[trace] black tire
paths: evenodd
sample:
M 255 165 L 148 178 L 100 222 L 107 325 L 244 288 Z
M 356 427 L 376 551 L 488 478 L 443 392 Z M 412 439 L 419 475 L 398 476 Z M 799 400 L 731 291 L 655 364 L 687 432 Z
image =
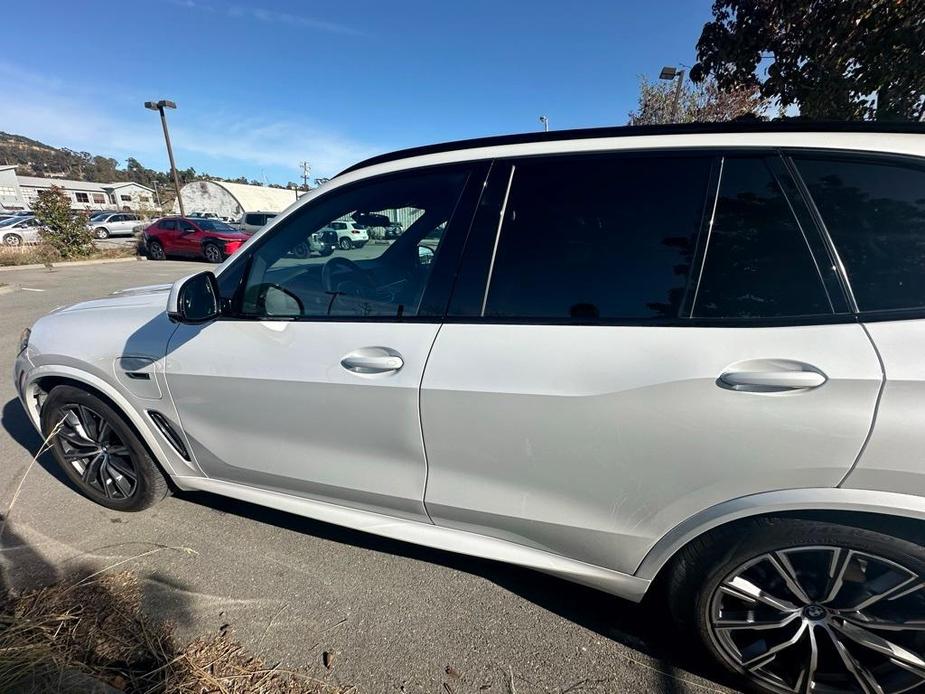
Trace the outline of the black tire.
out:
M 214 243 L 205 243 L 203 246 L 203 256 L 208 262 L 215 263 L 221 263 L 224 259 L 224 255 L 219 246 Z
M 3 236 L 3 241 L 4 245 L 12 247 L 17 247 L 22 245 L 22 238 L 17 234 L 9 233 Z
M 53 438 L 51 450 L 58 464 L 67 477 L 80 492 L 100 505 L 116 510 L 131 512 L 144 510 L 163 499 L 169 490 L 166 478 L 151 457 L 145 446 L 122 415 L 101 399 L 79 388 L 68 386 L 57 386 L 49 393 L 42 410 L 41 421 L 43 434 L 46 438 L 59 423 L 65 420 L 58 434 Z M 87 431 L 94 438 L 94 421 L 102 443 L 83 460 L 75 460 L 74 456 L 82 452 L 84 448 L 73 442 L 81 440 L 74 432 Z M 68 424 L 74 417 L 84 428 L 78 429 Z M 110 428 L 105 430 L 102 421 Z
M 150 260 L 156 260 L 158 261 L 166 259 L 166 254 L 161 244 L 158 241 L 150 240 L 146 242 L 147 256 Z
M 327 247 L 322 250 L 318 253 L 322 257 L 326 257 L 330 256 L 333 252 L 333 248 Z
M 98 239 L 107 239 L 110 235 L 107 229 L 103 227 L 98 227 L 100 228 L 95 229 L 95 237 Z
M 345 237 L 341 237 L 338 243 L 339 247 L 343 250 L 349 250 L 353 248 L 353 243 L 349 238 Z
M 666 585 L 671 613 L 721 666 L 741 679 L 752 691 L 787 692 L 802 686 L 813 648 L 817 653 L 814 683 L 822 682 L 833 691 L 854 691 L 861 688 L 857 681 L 871 673 L 875 680 L 912 676 L 883 655 L 874 667 L 878 654 L 847 637 L 837 625 L 852 630 L 859 620 L 878 619 L 892 626 L 879 628 L 863 626 L 925 659 L 925 631 L 895 628 L 900 623 L 925 620 L 925 547 L 875 531 L 826 522 L 787 518 L 760 518 L 721 528 L 691 542 L 672 563 Z M 782 599 L 793 609 L 785 610 L 768 606 L 764 600 L 743 599 L 732 580 L 758 587 L 779 604 Z M 855 607 L 864 596 L 890 590 L 889 577 L 899 594 L 859 609 Z M 844 641 L 851 661 L 861 651 L 861 675 L 849 670 L 834 641 Z M 763 663 L 768 649 L 799 636 L 798 640 Z M 789 574 L 805 599 L 790 587 L 784 574 Z M 898 585 L 905 579 L 913 591 L 903 596 L 906 584 Z M 756 620 L 765 622 L 760 630 L 751 626 Z M 743 667 L 743 658 L 760 664 Z M 786 626 L 765 627 L 788 619 Z M 833 577 L 839 575 L 846 577 L 841 583 Z M 886 575 L 876 576 L 888 566 Z
M 290 253 L 293 257 L 300 259 L 307 259 L 310 255 L 310 245 L 306 242 L 302 242 L 293 247 Z

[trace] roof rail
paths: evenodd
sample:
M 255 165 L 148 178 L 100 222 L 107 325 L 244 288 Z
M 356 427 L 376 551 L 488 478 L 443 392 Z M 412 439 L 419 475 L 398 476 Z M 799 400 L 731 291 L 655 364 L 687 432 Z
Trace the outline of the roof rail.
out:
M 494 146 L 579 139 L 659 135 L 745 133 L 810 132 L 904 133 L 925 134 L 925 123 L 910 121 L 897 122 L 865 121 L 809 121 L 792 119 L 777 121 L 744 120 L 718 123 L 699 123 L 664 125 L 622 126 L 533 132 L 468 139 L 403 149 L 369 158 L 351 166 L 341 172 L 338 176 L 369 166 L 416 156 L 459 150 Z

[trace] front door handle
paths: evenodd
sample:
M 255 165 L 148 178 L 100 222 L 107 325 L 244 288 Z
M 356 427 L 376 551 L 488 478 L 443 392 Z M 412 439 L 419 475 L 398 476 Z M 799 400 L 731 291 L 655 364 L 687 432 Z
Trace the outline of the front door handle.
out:
M 817 388 L 826 382 L 825 374 L 812 370 L 788 370 L 786 371 L 727 371 L 720 375 L 719 379 L 722 384 L 734 389 L 755 392 L 774 392 L 788 390 L 805 390 L 809 388 Z
M 400 354 L 391 349 L 379 347 L 370 347 L 357 350 L 346 355 L 340 361 L 342 367 L 355 373 L 364 374 L 372 374 L 392 372 L 400 370 L 404 364 Z

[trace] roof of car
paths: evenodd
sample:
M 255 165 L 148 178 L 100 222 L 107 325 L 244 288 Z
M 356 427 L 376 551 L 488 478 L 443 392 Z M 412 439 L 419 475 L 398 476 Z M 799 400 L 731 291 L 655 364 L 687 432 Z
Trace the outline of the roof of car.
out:
M 516 144 L 599 138 L 665 135 L 784 132 L 819 132 L 908 133 L 925 134 L 925 122 L 876 122 L 842 121 L 836 122 L 804 121 L 794 119 L 782 121 L 745 120 L 732 122 L 607 127 L 531 132 L 469 139 L 409 148 L 371 157 L 345 169 L 339 175 L 370 166 L 417 156 L 469 149 Z

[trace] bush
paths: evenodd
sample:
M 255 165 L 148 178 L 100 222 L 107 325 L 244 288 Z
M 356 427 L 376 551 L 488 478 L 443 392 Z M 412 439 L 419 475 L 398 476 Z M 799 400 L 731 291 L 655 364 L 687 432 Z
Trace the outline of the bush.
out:
M 71 211 L 70 200 L 62 190 L 54 186 L 48 190 L 40 192 L 32 207 L 37 220 L 45 227 L 41 232 L 42 240 L 50 245 L 62 259 L 83 258 L 93 253 L 95 249 L 92 238 L 92 234 L 88 227 L 87 213 Z

